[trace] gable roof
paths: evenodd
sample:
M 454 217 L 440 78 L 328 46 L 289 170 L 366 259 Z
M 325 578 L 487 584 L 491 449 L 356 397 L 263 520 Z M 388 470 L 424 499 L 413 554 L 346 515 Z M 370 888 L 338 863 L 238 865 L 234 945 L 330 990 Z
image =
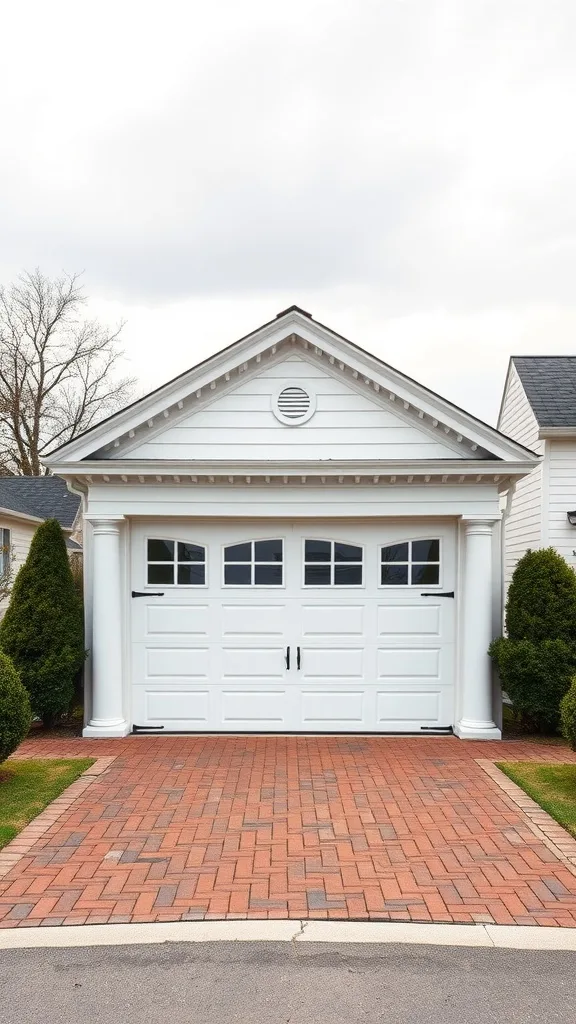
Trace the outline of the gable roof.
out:
M 542 427 L 576 427 L 576 356 L 513 356 L 510 361 L 515 367 L 538 424 Z
M 532 451 L 460 408 L 314 319 L 310 314 L 296 306 L 291 306 L 263 325 L 142 398 L 109 417 L 82 434 L 51 452 L 43 461 L 61 474 L 64 464 L 100 461 L 113 457 L 103 453 L 120 444 L 121 439 L 151 427 L 159 417 L 177 417 L 183 410 L 191 411 L 191 404 L 210 400 L 211 395 L 233 386 L 235 377 L 245 371 L 255 372 L 263 357 L 273 356 L 283 346 L 297 342 L 315 356 L 366 386 L 384 402 L 393 402 L 419 416 L 423 422 L 460 439 L 467 438 L 480 459 L 495 459 L 532 461 L 538 458 Z
M 64 529 L 72 529 L 80 503 L 80 496 L 70 493 L 64 480 L 54 476 L 33 477 L 27 476 L 15 476 L 13 477 L 0 477 L 0 508 L 41 520 L 56 518 Z

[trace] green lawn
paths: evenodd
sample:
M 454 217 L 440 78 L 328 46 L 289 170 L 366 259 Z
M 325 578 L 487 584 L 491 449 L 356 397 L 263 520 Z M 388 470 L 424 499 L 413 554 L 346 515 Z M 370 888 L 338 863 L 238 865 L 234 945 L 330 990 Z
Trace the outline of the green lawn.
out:
M 23 827 L 94 763 L 94 759 L 59 759 L 7 761 L 0 765 L 0 849 L 12 840 Z
M 570 833 L 576 837 L 576 764 L 541 764 L 530 762 L 517 762 L 515 763 L 498 763 L 497 767 L 521 788 Z

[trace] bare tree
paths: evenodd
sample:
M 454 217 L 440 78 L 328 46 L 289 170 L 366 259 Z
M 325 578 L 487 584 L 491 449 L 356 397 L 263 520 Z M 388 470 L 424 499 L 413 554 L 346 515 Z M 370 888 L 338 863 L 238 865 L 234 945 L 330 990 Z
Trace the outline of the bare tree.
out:
M 37 270 L 23 274 L 8 288 L 0 287 L 0 465 L 5 471 L 32 476 L 42 475 L 41 454 L 71 439 L 126 403 L 130 395 L 134 381 L 116 376 L 122 353 L 117 344 L 122 325 L 111 331 L 94 320 L 82 316 L 86 299 L 77 274 L 51 279 Z

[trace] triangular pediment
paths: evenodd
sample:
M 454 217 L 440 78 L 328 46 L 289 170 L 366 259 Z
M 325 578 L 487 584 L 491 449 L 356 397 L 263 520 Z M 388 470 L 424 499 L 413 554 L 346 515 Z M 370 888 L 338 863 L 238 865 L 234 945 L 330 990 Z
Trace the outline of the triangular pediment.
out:
M 379 395 L 359 378 L 348 378 L 337 366 L 322 366 L 321 359 L 298 343 L 280 348 L 275 357 L 232 379 L 217 398 L 217 389 L 194 397 L 192 411 L 185 407 L 143 429 L 116 447 L 96 453 L 101 457 L 142 460 L 247 461 L 258 460 L 378 460 L 449 459 L 474 456 L 463 437 L 459 441 L 418 418 L 418 414 Z M 295 393 L 310 405 L 304 419 L 284 421 L 278 395 Z
M 51 466 L 80 461 L 191 462 L 211 463 L 264 461 L 275 462 L 395 462 L 458 460 L 535 460 L 534 454 L 320 324 L 293 307 L 268 324 L 62 447 L 46 463 Z M 278 394 L 291 387 L 305 394 L 312 405 L 303 421 L 288 421 L 278 414 Z

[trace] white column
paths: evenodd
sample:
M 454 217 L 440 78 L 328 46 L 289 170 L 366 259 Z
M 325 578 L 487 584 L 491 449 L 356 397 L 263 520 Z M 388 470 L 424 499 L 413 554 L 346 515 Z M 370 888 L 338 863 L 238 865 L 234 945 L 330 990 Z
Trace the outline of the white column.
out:
M 92 632 L 92 716 L 89 723 L 83 730 L 83 735 L 91 737 L 120 737 L 128 734 L 129 728 L 123 709 L 123 684 L 122 581 L 121 551 L 120 536 L 122 517 L 89 517 L 92 527 L 92 549 L 91 554 L 93 611 Z
M 492 638 L 492 606 L 493 596 L 492 573 L 492 544 L 493 520 L 472 519 L 465 522 L 464 579 L 461 610 L 462 628 L 462 644 L 460 666 L 460 719 L 455 730 L 458 737 L 474 739 L 500 739 L 502 735 L 492 719 L 492 664 L 487 652 Z

